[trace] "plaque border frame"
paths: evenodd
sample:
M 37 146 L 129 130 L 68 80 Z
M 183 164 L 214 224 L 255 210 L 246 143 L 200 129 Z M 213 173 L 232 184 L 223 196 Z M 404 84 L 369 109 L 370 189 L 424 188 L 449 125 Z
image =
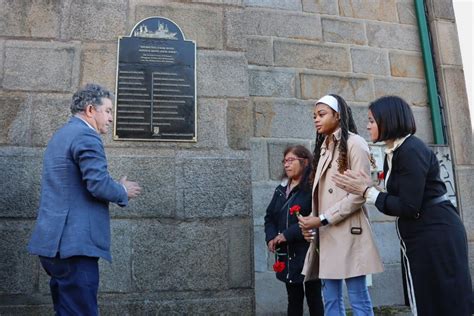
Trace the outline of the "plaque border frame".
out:
M 197 131 L 198 127 L 197 110 L 198 112 L 197 99 L 197 71 L 196 67 L 197 55 L 197 48 L 195 40 L 187 40 L 184 33 L 179 25 L 172 20 L 161 16 L 151 16 L 141 20 L 135 24 L 130 32 L 130 36 L 118 36 L 117 43 L 116 72 L 114 104 L 114 108 L 113 133 L 112 137 L 113 141 L 134 141 L 157 142 L 167 142 L 190 143 L 198 143 L 198 135 Z M 128 38 L 132 37 L 134 29 L 141 23 L 146 20 L 152 18 L 157 18 L 166 20 L 171 22 L 178 28 L 181 33 L 183 37 L 183 41 L 192 42 L 194 45 L 194 123 L 194 132 L 195 136 L 191 139 L 187 140 L 177 139 L 154 139 L 132 138 L 119 138 L 116 133 L 117 123 L 117 111 L 118 83 L 119 65 L 120 43 L 121 38 L 129 37 Z

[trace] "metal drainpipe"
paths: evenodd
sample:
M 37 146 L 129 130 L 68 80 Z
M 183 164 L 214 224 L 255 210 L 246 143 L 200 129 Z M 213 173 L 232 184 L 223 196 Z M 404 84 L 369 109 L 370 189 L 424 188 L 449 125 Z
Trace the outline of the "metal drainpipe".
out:
M 427 85 L 429 102 L 432 121 L 432 125 L 435 144 L 446 144 L 443 128 L 441 112 L 438 94 L 437 84 L 435 75 L 433 59 L 427 22 L 425 13 L 424 0 L 415 0 L 415 6 L 420 35 L 425 74 Z

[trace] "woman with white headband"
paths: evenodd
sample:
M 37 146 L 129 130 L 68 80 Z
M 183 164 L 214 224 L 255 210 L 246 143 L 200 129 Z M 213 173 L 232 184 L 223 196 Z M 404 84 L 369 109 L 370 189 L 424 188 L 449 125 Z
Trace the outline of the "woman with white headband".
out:
M 306 240 L 312 241 L 307 253 L 303 273 L 306 281 L 321 278 L 325 315 L 330 316 L 345 315 L 342 286 L 344 280 L 347 287 L 353 315 L 373 315 L 371 299 L 366 285 L 366 275 L 382 272 L 383 268 L 364 205 L 365 199 L 358 195 L 348 193 L 333 182 L 332 176 L 347 170 L 370 172 L 370 152 L 366 141 L 358 135 L 350 109 L 342 97 L 333 94 L 325 96 L 316 102 L 314 110 L 314 123 L 317 131 L 312 170 L 313 189 L 312 216 L 299 217 L 299 223 Z

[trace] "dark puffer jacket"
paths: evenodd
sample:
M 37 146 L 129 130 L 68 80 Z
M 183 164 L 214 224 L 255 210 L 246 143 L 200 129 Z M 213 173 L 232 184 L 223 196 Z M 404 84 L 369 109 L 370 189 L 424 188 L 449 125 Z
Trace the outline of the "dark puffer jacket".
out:
M 283 282 L 302 283 L 305 277 L 301 273 L 309 243 L 305 241 L 298 224 L 297 215 L 290 215 L 290 208 L 295 205 L 299 205 L 301 208 L 300 214 L 307 217 L 311 212 L 311 192 L 302 190 L 298 184 L 291 192 L 286 199 L 286 185 L 279 185 L 275 190 L 272 200 L 267 208 L 265 218 L 265 239 L 267 244 L 280 233 L 284 235 L 287 241 L 286 243 L 277 246 L 278 260 L 285 262 L 285 268 L 282 272 L 276 273 L 276 277 Z M 290 201 L 285 206 L 286 200 Z

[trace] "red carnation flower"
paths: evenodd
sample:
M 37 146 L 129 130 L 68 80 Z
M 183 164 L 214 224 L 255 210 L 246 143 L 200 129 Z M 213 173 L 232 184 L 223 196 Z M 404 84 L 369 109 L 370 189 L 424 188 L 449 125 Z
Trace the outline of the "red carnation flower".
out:
M 283 271 L 285 268 L 285 263 L 282 261 L 276 261 L 273 266 L 273 270 L 278 273 Z
M 294 215 L 298 216 L 300 215 L 301 207 L 299 205 L 295 205 L 290 208 L 290 215 L 296 214 Z
M 384 172 L 383 171 L 379 171 L 377 176 L 379 181 L 385 180 L 384 179 Z

